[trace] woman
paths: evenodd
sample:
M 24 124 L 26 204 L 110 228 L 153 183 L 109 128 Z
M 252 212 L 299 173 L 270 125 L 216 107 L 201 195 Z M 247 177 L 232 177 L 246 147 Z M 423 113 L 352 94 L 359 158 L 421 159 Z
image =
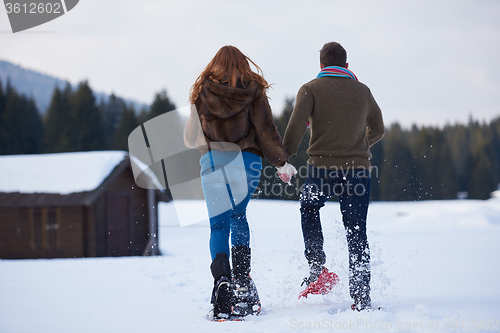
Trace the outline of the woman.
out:
M 266 92 L 269 87 L 259 67 L 234 46 L 223 46 L 196 80 L 191 90 L 190 101 L 196 108 L 207 146 L 199 148 L 204 152 L 200 160 L 202 184 L 210 219 L 210 250 L 212 259 L 211 270 L 214 280 L 212 298 L 214 319 L 226 318 L 260 313 L 260 303 L 256 287 L 249 275 L 251 252 L 249 245 L 250 234 L 246 214 L 246 207 L 259 182 L 262 167 L 261 156 L 277 167 L 290 166 L 287 162 L 289 155 L 284 148 L 273 119 Z M 251 70 L 250 62 L 257 68 L 257 73 Z M 228 243 L 231 234 L 231 251 Z M 232 270 L 229 260 L 231 254 Z

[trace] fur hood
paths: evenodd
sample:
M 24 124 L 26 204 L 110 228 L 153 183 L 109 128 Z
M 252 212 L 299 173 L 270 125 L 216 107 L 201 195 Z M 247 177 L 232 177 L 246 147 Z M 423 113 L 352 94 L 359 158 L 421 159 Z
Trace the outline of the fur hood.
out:
M 206 80 L 203 85 L 199 95 L 206 108 L 205 116 L 211 116 L 215 118 L 226 119 L 235 115 L 245 110 L 254 99 L 260 87 L 256 81 L 251 82 L 247 88 L 230 87 L 220 83 L 214 82 L 210 80 Z
M 195 104 L 204 134 L 207 142 L 229 142 L 238 144 L 242 151 L 248 151 L 259 155 L 265 158 L 273 165 L 282 166 L 287 160 L 289 155 L 284 148 L 276 127 L 267 98 L 262 92 L 257 81 L 250 82 L 247 88 L 231 87 L 207 79 L 202 85 L 198 98 Z

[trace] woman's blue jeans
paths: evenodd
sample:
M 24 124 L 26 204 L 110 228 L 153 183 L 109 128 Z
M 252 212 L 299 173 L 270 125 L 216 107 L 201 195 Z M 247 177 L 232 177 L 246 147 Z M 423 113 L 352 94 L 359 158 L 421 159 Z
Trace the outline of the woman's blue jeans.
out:
M 217 253 L 225 253 L 230 256 L 229 236 L 231 235 L 231 245 L 236 246 L 240 245 L 249 246 L 250 238 L 250 234 L 246 214 L 246 209 L 250 199 L 258 186 L 261 174 L 260 168 L 253 168 L 245 159 L 245 168 L 229 166 L 218 166 L 216 170 L 222 170 L 222 172 L 216 172 L 212 169 L 208 169 L 201 173 L 202 186 L 210 218 L 210 239 L 209 243 L 212 260 L 214 260 Z M 219 214 L 221 204 L 230 208 Z M 235 202 L 233 198 L 243 198 Z M 228 201 L 229 199 L 230 203 L 220 201 Z

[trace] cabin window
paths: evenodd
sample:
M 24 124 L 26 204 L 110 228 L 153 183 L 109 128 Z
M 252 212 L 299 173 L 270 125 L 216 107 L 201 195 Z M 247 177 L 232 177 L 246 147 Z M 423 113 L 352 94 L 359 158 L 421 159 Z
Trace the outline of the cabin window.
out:
M 33 208 L 32 210 L 32 245 L 35 250 L 47 249 L 56 250 L 59 246 L 58 231 L 59 227 L 57 209 L 55 208 Z
M 41 209 L 37 208 L 36 207 L 33 211 L 33 247 L 36 249 L 40 249 L 42 246 L 42 218 Z
M 52 249 L 56 249 L 57 247 L 57 233 L 59 225 L 58 226 L 57 219 L 56 210 L 53 208 L 47 210 L 47 222 L 46 226 L 47 232 L 47 242 L 48 248 Z

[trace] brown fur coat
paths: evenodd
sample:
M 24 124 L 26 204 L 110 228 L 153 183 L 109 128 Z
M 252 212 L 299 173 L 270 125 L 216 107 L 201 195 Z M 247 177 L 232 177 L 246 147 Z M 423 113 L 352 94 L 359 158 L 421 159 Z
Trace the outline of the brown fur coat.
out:
M 288 159 L 289 155 L 283 146 L 281 138 L 277 130 L 267 98 L 262 92 L 257 82 L 251 82 L 247 88 L 230 87 L 207 79 L 203 84 L 197 100 L 195 104 L 207 142 L 229 142 L 237 144 L 242 151 L 248 151 L 262 156 L 275 166 L 282 166 Z

